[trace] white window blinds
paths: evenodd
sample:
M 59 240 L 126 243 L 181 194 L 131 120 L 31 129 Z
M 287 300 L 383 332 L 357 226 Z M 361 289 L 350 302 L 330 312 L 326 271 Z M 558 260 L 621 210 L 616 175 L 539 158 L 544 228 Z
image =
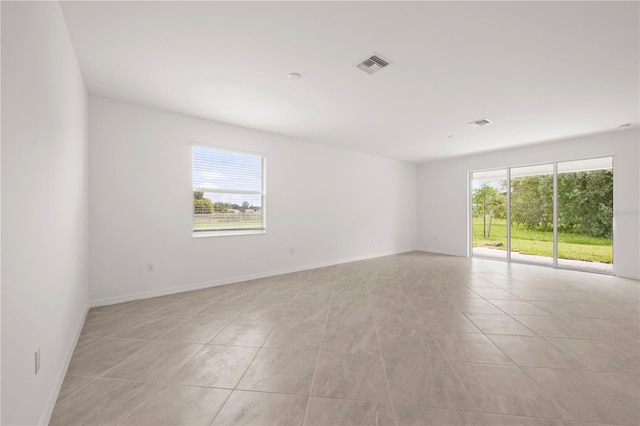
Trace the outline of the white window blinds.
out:
M 194 146 L 192 153 L 194 232 L 207 231 L 252 230 L 260 230 L 264 228 L 264 158 L 258 155 L 248 154 L 198 146 Z

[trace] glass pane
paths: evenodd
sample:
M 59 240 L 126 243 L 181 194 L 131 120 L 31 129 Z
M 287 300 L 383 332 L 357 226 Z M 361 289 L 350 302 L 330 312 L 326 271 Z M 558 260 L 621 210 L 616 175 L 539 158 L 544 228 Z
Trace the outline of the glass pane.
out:
M 495 170 L 497 171 L 473 172 L 472 177 L 472 252 L 474 256 L 507 259 L 506 197 L 507 193 L 507 169 Z
M 605 158 L 558 163 L 558 266 L 567 268 L 608 273 L 613 273 L 613 247 L 612 243 L 613 229 L 612 215 L 613 211 L 613 168 L 611 156 Z
M 238 230 L 263 229 L 263 222 L 262 195 L 256 194 L 211 193 L 210 192 L 194 191 L 194 231 L 223 230 Z
M 511 260 L 516 261 L 549 265 L 553 265 L 553 164 L 548 164 L 515 168 L 511 168 Z
M 262 157 L 254 155 L 204 147 L 193 146 L 193 185 L 194 189 L 202 188 L 204 190 L 225 190 L 243 192 L 262 192 Z

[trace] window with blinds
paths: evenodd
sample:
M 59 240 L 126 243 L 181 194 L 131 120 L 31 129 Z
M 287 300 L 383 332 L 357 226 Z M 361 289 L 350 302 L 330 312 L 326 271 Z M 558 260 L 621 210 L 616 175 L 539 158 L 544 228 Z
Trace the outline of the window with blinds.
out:
M 205 147 L 193 146 L 192 155 L 193 211 L 193 234 L 205 231 L 259 231 L 265 229 L 264 206 L 264 171 L 265 159 L 258 155 L 249 154 Z

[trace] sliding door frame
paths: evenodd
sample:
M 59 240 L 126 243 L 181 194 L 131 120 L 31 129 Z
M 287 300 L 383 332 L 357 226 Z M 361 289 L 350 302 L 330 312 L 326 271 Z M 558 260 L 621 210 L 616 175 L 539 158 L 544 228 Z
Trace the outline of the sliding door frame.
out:
M 615 166 L 616 158 L 615 154 L 608 154 L 560 161 L 544 162 L 513 166 L 474 170 L 468 172 L 468 205 L 467 212 L 469 216 L 468 225 L 468 247 L 469 257 L 500 261 L 510 263 L 516 263 L 570 270 L 576 270 L 570 268 L 559 266 L 558 234 L 558 164 L 576 161 L 600 159 L 603 158 L 611 158 L 611 162 L 613 177 L 612 246 L 611 246 L 613 262 L 611 275 L 615 275 L 615 250 L 616 232 L 615 219 L 616 181 L 616 168 Z M 552 265 L 541 264 L 512 260 L 511 251 L 511 170 L 515 168 L 534 166 L 548 165 L 550 163 L 553 167 L 553 248 Z M 506 251 L 506 258 L 490 257 L 473 254 L 473 173 L 482 172 L 495 171 L 507 169 L 506 202 L 506 236 L 507 240 Z M 599 273 L 594 271 L 589 271 L 593 273 Z

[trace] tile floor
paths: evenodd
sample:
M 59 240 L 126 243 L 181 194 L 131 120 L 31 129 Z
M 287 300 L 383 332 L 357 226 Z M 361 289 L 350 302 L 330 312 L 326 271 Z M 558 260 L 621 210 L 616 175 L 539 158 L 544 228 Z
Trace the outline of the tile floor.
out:
M 637 425 L 640 421 L 640 359 L 639 282 L 609 276 L 476 259 L 467 259 L 414 252 L 201 290 L 91 309 L 75 351 L 51 419 L 51 424 L 198 425 L 560 425 L 606 424 Z

